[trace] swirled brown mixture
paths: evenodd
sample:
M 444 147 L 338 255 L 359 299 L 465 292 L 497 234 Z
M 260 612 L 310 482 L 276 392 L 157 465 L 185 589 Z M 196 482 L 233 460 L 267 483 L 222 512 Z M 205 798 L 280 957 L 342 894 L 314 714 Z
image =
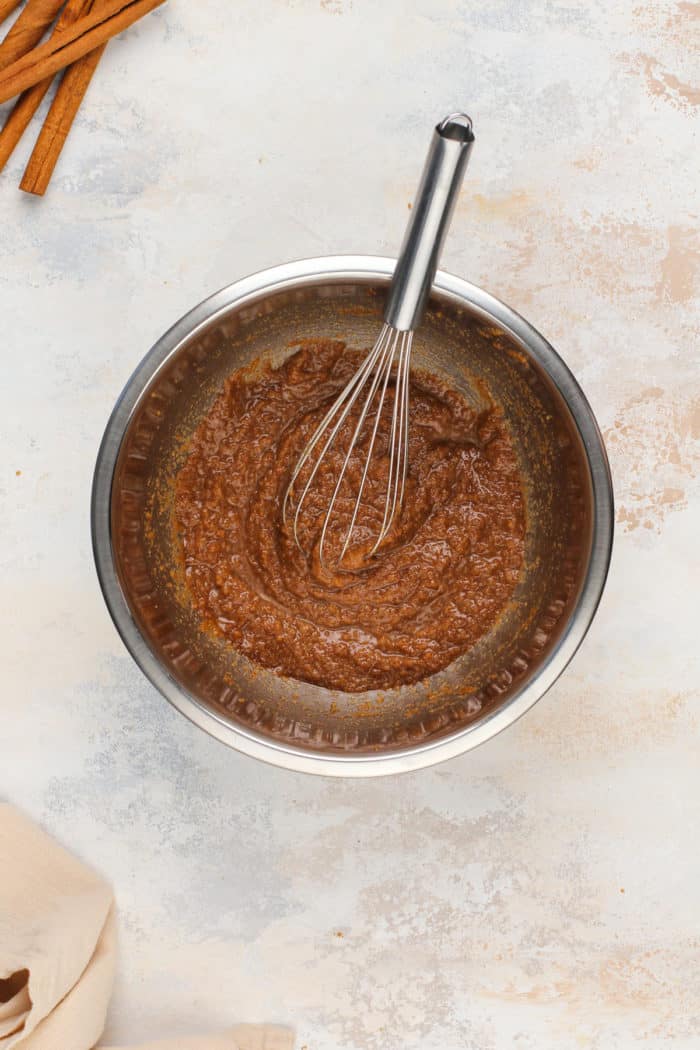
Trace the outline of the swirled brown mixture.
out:
M 353 508 L 368 439 L 364 430 L 330 520 L 323 563 L 318 556 L 319 532 L 343 458 L 350 426 L 325 459 L 298 517 L 298 546 L 292 532 L 293 513 L 283 522 L 282 506 L 290 475 L 302 449 L 362 357 L 337 341 L 306 343 L 278 368 L 257 365 L 233 374 L 193 436 L 187 459 L 176 481 L 176 510 L 189 592 L 203 623 L 219 632 L 252 661 L 290 677 L 352 693 L 413 683 L 443 669 L 488 632 L 504 609 L 519 578 L 524 554 L 525 511 L 517 460 L 498 409 L 477 412 L 464 397 L 443 380 L 416 370 L 410 376 L 410 467 L 402 513 L 376 555 L 366 558 L 384 513 L 392 401 L 391 390 L 383 412 L 359 516 L 349 552 L 337 562 Z

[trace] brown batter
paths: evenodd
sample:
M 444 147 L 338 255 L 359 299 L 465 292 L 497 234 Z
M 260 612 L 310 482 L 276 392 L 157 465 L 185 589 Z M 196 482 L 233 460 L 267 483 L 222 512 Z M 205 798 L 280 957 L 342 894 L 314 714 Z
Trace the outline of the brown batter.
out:
M 413 683 L 443 669 L 493 627 L 515 588 L 524 559 L 525 511 L 518 466 L 505 425 L 496 408 L 477 414 L 464 397 L 441 380 L 417 370 L 410 375 L 410 467 L 403 512 L 377 554 L 368 562 L 363 554 L 375 539 L 384 508 L 391 396 L 383 414 L 352 547 L 341 565 L 336 565 L 364 462 L 361 443 L 331 520 L 323 568 L 318 559 L 318 534 L 344 455 L 342 440 L 320 471 L 299 516 L 299 536 L 306 555 L 294 543 L 290 522 L 282 523 L 282 503 L 292 469 L 311 434 L 364 355 L 348 351 L 341 342 L 306 343 L 278 369 L 256 365 L 234 373 L 192 439 L 188 458 L 176 481 L 176 509 L 188 586 L 198 615 L 251 660 L 287 676 L 352 693 Z

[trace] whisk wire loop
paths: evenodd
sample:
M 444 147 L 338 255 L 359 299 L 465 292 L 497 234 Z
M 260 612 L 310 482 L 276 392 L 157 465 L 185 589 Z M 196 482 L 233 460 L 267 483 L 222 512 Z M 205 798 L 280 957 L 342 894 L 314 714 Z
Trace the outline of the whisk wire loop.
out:
M 396 372 L 391 419 L 389 468 L 382 520 L 377 538 L 369 553 L 374 555 L 389 531 L 394 518 L 402 503 L 408 464 L 408 390 L 412 333 L 399 331 L 384 323 L 376 343 L 361 366 L 337 397 L 313 433 L 293 471 L 283 500 L 283 520 L 286 524 L 289 505 L 295 503 L 292 531 L 297 546 L 303 551 L 299 534 L 299 521 L 302 508 L 324 459 L 335 442 L 353 407 L 365 392 L 364 401 L 347 446 L 321 528 L 319 539 L 319 559 L 324 566 L 328 530 L 347 471 L 369 417 L 371 426 L 360 481 L 355 498 L 353 509 L 338 558 L 341 563 L 350 546 L 355 530 L 392 374 L 396 363 Z M 301 471 L 313 458 L 313 465 L 298 500 L 294 500 L 293 490 Z M 314 460 L 314 454 L 320 445 L 320 450 Z

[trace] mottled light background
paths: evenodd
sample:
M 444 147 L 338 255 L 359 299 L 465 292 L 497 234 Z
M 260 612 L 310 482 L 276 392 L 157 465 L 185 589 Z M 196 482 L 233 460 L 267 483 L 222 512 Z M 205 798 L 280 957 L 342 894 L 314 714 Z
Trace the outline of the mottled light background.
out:
M 239 1019 L 296 1024 L 299 1050 L 570 1050 L 698 1050 L 700 1040 L 699 449 L 700 428 L 698 170 L 700 3 L 655 1 L 295 0 L 173 0 L 109 47 L 45 200 L 27 198 L 16 189 L 31 143 L 24 141 L 0 182 L 2 686 L 0 744 L 0 791 L 114 881 L 121 917 L 121 967 L 107 1035 L 116 1042 L 223 1027 Z M 295 257 L 338 252 L 396 253 L 432 123 L 455 106 L 469 109 L 479 137 L 443 265 L 513 304 L 556 344 L 584 385 L 606 437 L 616 482 L 618 531 L 612 573 L 599 616 L 568 674 L 520 723 L 477 751 L 427 772 L 375 782 L 332 782 L 284 773 L 227 751 L 172 711 L 132 666 L 103 608 L 91 560 L 87 506 L 94 456 L 109 409 L 137 360 L 174 320 L 211 291 L 253 270 Z

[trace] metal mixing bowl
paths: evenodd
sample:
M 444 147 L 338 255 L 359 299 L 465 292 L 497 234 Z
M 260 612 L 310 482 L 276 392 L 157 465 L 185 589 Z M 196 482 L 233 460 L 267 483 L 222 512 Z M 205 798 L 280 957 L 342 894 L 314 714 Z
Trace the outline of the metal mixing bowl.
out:
M 343 694 L 280 677 L 254 666 L 200 626 L 187 599 L 173 518 L 173 479 L 186 456 L 188 438 L 216 396 L 226 375 L 258 357 L 281 361 L 301 338 L 340 337 L 356 348 L 373 345 L 394 260 L 365 256 L 319 258 L 287 264 L 248 277 L 222 290 L 192 310 L 158 341 L 133 374 L 110 417 L 97 460 L 92 495 L 92 536 L 98 574 L 108 609 L 127 647 L 146 676 L 177 709 L 216 738 L 245 753 L 291 769 L 329 775 L 372 776 L 419 768 L 465 752 L 505 728 L 536 702 L 564 670 L 590 626 L 606 580 L 613 534 L 613 500 L 609 467 L 596 421 L 575 379 L 550 345 L 523 319 L 485 291 L 439 271 L 426 318 L 416 338 L 414 365 L 442 373 L 472 398 L 484 390 L 503 409 L 524 476 L 528 526 L 525 568 L 512 600 L 492 630 L 471 651 L 425 682 L 379 693 Z

